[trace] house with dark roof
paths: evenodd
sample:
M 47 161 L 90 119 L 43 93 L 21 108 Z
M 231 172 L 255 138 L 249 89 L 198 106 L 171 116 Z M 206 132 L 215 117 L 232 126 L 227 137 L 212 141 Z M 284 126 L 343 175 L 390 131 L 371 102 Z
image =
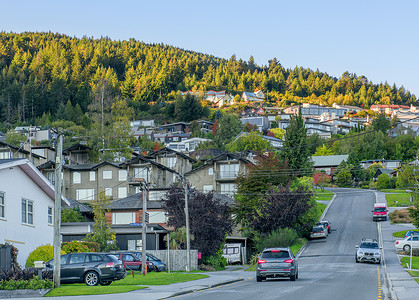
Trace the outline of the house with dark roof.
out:
M 179 174 L 184 174 L 192 170 L 192 165 L 197 162 L 187 155 L 181 152 L 166 147 L 162 149 L 154 152 L 148 155 L 147 158 L 151 159 L 156 162 L 164 166 L 173 170 Z
M 88 143 L 79 143 L 71 146 L 67 148 L 63 149 L 63 154 L 68 164 L 72 165 L 75 164 L 86 164 L 90 163 L 90 157 L 89 152 L 93 149 L 86 144 Z
M 320 172 L 324 172 L 333 177 L 336 169 L 342 161 L 347 161 L 349 155 L 330 155 L 328 156 L 312 156 L 311 159 L 313 163 L 313 167 L 314 171 Z
M 25 158 L 30 160 L 35 166 L 39 166 L 40 165 L 46 161 L 45 157 L 24 149 L 23 146 L 19 147 L 12 145 L 2 141 L 0 141 L 0 159 L 14 159 Z

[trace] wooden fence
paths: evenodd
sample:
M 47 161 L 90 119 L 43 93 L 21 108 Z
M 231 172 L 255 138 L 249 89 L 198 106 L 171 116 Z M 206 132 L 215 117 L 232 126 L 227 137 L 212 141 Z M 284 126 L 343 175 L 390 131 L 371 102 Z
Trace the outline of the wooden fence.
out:
M 186 271 L 187 259 L 187 250 L 147 250 L 147 252 L 153 255 L 158 258 L 163 262 L 169 267 L 168 260 L 168 252 L 170 252 L 170 271 Z M 191 270 L 198 270 L 198 250 L 190 250 Z

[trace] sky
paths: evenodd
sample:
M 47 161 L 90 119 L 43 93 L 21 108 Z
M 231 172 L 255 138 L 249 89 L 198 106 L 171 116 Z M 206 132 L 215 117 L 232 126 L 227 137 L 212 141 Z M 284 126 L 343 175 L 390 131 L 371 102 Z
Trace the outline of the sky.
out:
M 198 1 L 164 0 L 157 1 L 91 0 L 54 1 L 32 0 L 10 1 L 0 0 L 0 31 L 11 32 L 49 32 L 60 33 L 80 38 L 84 36 L 98 38 L 106 36 L 114 40 L 127 40 L 131 38 L 148 43 L 162 43 L 190 50 L 228 59 L 233 55 L 246 61 L 252 56 L 258 65 L 267 65 L 269 60 L 275 57 L 286 68 L 302 67 L 327 73 L 338 78 L 345 72 L 363 75 L 375 84 L 387 82 L 398 87 L 403 86 L 419 98 L 419 17 L 419 0 L 392 1 L 384 0 L 343 1 L 335 0 L 247 1 L 225 0 Z

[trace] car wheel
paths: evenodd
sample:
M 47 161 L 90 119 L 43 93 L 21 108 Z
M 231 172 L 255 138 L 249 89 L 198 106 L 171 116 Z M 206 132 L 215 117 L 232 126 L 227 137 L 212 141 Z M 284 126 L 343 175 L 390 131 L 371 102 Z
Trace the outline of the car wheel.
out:
M 296 279 L 296 275 L 295 274 L 290 276 L 290 281 L 295 281 Z
M 299 273 L 298 275 L 298 270 L 296 274 L 296 279 L 298 279 Z
M 100 285 L 105 286 L 109 285 L 113 282 L 111 281 L 103 281 L 105 282 L 101 282 Z
M 356 255 L 355 258 L 356 263 L 359 263 L 359 261 Z
M 99 284 L 100 280 L 99 281 L 99 276 L 96 272 L 92 271 L 90 271 L 85 274 L 84 280 L 86 284 L 86 285 L 91 286 L 97 286 Z
M 375 263 L 377 264 L 380 264 L 381 260 L 379 260 Z
M 263 280 L 261 276 L 256 276 L 256 278 L 257 282 L 261 282 Z
M 411 245 L 404 245 L 403 250 L 407 252 L 409 252 L 411 247 L 409 246 Z

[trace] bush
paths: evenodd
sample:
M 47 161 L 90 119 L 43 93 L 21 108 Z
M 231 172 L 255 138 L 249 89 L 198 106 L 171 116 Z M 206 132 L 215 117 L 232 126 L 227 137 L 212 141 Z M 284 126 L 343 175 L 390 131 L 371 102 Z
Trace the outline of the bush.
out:
M 383 173 L 378 176 L 376 184 L 378 190 L 386 189 L 389 188 L 390 180 L 390 178 L 387 174 Z
M 53 282 L 47 279 L 41 280 L 37 277 L 34 277 L 29 280 L 25 280 L 21 279 L 15 280 L 14 279 L 6 281 L 7 280 L 0 280 L 0 290 L 7 290 L 28 289 L 48 289 L 53 287 Z
M 17 268 L 19 269 L 11 269 L 5 272 L 1 270 L 0 271 L 0 280 L 5 281 L 16 280 L 14 281 L 21 280 L 29 280 L 38 275 L 38 273 L 37 269 L 33 268 L 26 268 L 22 270 L 23 269 Z M 53 275 L 53 271 L 51 270 L 50 270 L 43 271 L 42 276 L 45 279 L 52 279 Z
M 69 242 L 63 242 L 62 245 L 62 250 L 66 253 L 75 253 L 88 252 L 92 251 L 88 248 L 88 246 L 83 244 L 78 241 L 74 241 L 76 240 Z
M 92 252 L 100 252 L 100 244 L 96 242 L 82 241 L 80 243 L 87 246 L 90 250 Z
M 33 267 L 35 261 L 45 261 L 45 262 L 50 260 L 53 259 L 54 254 L 53 253 L 53 246 L 52 246 L 48 244 L 40 246 L 30 253 L 26 262 L 25 266 L 28 267 Z M 62 250 L 61 249 L 61 254 L 65 254 L 66 253 Z
M 410 216 L 409 211 L 405 208 L 402 209 L 393 211 L 393 212 L 389 214 L 389 217 L 392 223 L 412 223 L 413 220 L 412 219 Z
M 216 270 L 223 270 L 226 265 L 227 265 L 227 261 L 225 257 L 222 256 L 222 247 L 215 255 L 209 256 L 203 258 L 203 265 L 206 265 L 206 267 L 204 266 L 200 266 L 201 271 L 203 267 L 204 268 L 208 268 L 208 266 L 210 266 L 214 268 Z
M 261 252 L 263 249 L 273 247 L 289 247 L 293 245 L 297 241 L 298 237 L 297 233 L 294 229 L 288 228 L 279 228 L 274 230 L 268 235 L 259 237 L 256 241 L 256 248 L 258 252 Z

